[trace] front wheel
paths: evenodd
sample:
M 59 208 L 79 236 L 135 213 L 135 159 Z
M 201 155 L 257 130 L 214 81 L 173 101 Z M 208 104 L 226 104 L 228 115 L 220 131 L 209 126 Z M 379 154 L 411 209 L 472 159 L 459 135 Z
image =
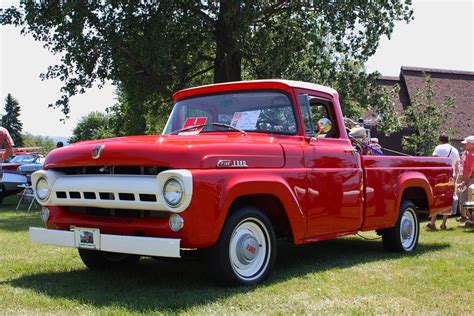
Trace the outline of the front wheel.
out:
M 398 252 L 409 252 L 414 251 L 418 243 L 419 235 L 419 223 L 416 211 L 416 207 L 412 201 L 404 201 L 401 203 L 399 217 L 395 227 L 383 231 L 382 234 L 383 245 L 386 250 Z
M 79 254 L 83 262 L 88 268 L 96 270 L 100 270 L 114 268 L 120 268 L 131 267 L 137 264 L 141 256 L 135 255 L 124 254 L 118 253 L 107 252 L 92 250 L 82 249 L 78 249 Z
M 230 284 L 240 284 L 249 285 L 258 283 L 268 276 L 273 266 L 276 256 L 276 240 L 274 231 L 270 221 L 264 213 L 258 209 L 253 207 L 244 207 L 235 212 L 227 219 L 218 242 L 211 250 L 211 264 L 214 275 L 219 283 Z

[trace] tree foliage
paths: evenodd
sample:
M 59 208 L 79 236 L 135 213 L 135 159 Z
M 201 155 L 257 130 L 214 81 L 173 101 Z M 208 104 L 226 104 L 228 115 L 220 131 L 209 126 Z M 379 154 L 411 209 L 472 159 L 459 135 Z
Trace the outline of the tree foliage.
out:
M 23 125 L 19 118 L 21 110 L 19 103 L 13 96 L 9 93 L 5 99 L 5 103 L 4 108 L 6 114 L 2 116 L 2 126 L 8 130 L 16 146 L 20 147 L 23 146 L 23 141 L 21 136 L 22 128 L 23 130 Z
M 389 89 L 384 87 L 377 87 L 377 92 L 372 95 L 372 97 L 377 99 L 375 102 L 376 105 L 373 107 L 377 113 L 372 113 L 376 116 L 378 116 L 376 120 L 376 129 L 383 132 L 387 136 L 393 133 L 400 131 L 403 126 L 404 122 L 404 116 L 398 113 L 395 108 L 395 102 L 394 100 L 398 98 L 400 89 L 399 85 L 395 84 L 392 88 Z
M 69 140 L 70 143 L 74 143 L 79 141 L 100 139 L 114 137 L 115 135 L 113 131 L 110 127 L 110 119 L 109 115 L 96 111 L 94 111 L 82 117 L 77 124 L 73 131 L 73 136 Z
M 414 133 L 409 136 L 404 136 L 402 140 L 402 144 L 405 150 L 409 152 L 413 152 L 417 155 L 423 155 L 427 156 L 431 155 L 438 141 L 440 133 L 452 134 L 454 130 L 446 127 L 449 120 L 456 106 L 454 98 L 446 95 L 441 103 L 437 103 L 434 101 L 436 93 L 433 87 L 432 79 L 427 74 L 424 78 L 426 85 L 426 89 L 418 89 L 415 94 L 411 99 L 411 104 L 405 112 L 405 121 L 408 127 L 413 129 Z
M 69 112 L 69 97 L 84 91 L 95 83 L 103 84 L 107 79 L 117 82 L 123 100 L 116 109 L 124 121 L 125 132 L 131 134 L 153 132 L 156 128 L 157 115 L 162 115 L 170 110 L 169 100 L 172 92 L 192 85 L 248 79 L 281 78 L 310 81 L 340 88 L 342 103 L 347 111 L 359 112 L 364 108 L 377 103 L 377 97 L 371 98 L 367 84 L 373 83 L 373 77 L 364 73 L 363 64 L 375 51 L 382 35 L 390 36 L 395 21 L 412 19 L 411 1 L 277 1 L 236 0 L 202 1 L 177 0 L 173 1 L 65 1 L 23 2 L 19 8 L 11 7 L 0 16 L 1 23 L 20 26 L 23 33 L 30 33 L 54 53 L 61 53 L 61 64 L 49 67 L 43 78 L 59 78 L 64 82 L 62 98 L 51 105 L 60 108 L 67 116 Z
M 39 153 L 43 155 L 47 155 L 51 150 L 55 149 L 56 146 L 52 138 L 48 137 L 39 136 L 35 136 L 29 133 L 26 133 L 22 135 L 23 145 L 26 147 L 42 147 L 39 151 Z

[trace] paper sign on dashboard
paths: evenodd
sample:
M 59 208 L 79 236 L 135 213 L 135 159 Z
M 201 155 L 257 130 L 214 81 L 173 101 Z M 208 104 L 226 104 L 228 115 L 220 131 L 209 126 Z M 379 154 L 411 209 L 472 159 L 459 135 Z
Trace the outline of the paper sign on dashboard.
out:
M 234 114 L 231 123 L 231 125 L 237 128 L 244 130 L 255 130 L 257 122 L 261 112 L 261 110 L 255 110 L 257 111 L 235 112 Z

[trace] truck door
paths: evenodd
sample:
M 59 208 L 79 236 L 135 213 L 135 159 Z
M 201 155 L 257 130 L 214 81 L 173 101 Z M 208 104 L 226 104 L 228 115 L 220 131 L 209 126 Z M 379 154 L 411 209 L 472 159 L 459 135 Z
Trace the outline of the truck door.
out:
M 337 233 L 342 233 L 357 230 L 362 226 L 363 191 L 363 179 L 359 154 L 354 150 L 344 130 L 343 120 L 339 105 L 335 105 L 330 99 L 306 93 L 300 93 L 298 97 L 304 121 L 307 136 L 313 137 L 304 150 L 308 181 L 306 211 L 307 209 L 307 228 L 306 237 L 308 238 Z M 315 126 L 320 118 L 329 118 L 332 123 L 332 127 L 327 133 L 318 135 Z

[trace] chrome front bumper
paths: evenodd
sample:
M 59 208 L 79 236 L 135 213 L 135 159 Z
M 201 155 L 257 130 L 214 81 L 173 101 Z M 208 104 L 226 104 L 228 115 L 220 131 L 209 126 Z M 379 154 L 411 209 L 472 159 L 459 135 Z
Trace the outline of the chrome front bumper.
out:
M 148 256 L 168 257 L 175 258 L 180 258 L 180 239 L 174 239 L 130 236 L 118 235 L 100 234 L 100 249 L 94 249 L 103 251 Z M 46 229 L 42 228 L 30 227 L 29 232 L 29 237 L 31 241 L 39 243 L 58 246 L 78 248 L 74 231 L 69 231 Z

